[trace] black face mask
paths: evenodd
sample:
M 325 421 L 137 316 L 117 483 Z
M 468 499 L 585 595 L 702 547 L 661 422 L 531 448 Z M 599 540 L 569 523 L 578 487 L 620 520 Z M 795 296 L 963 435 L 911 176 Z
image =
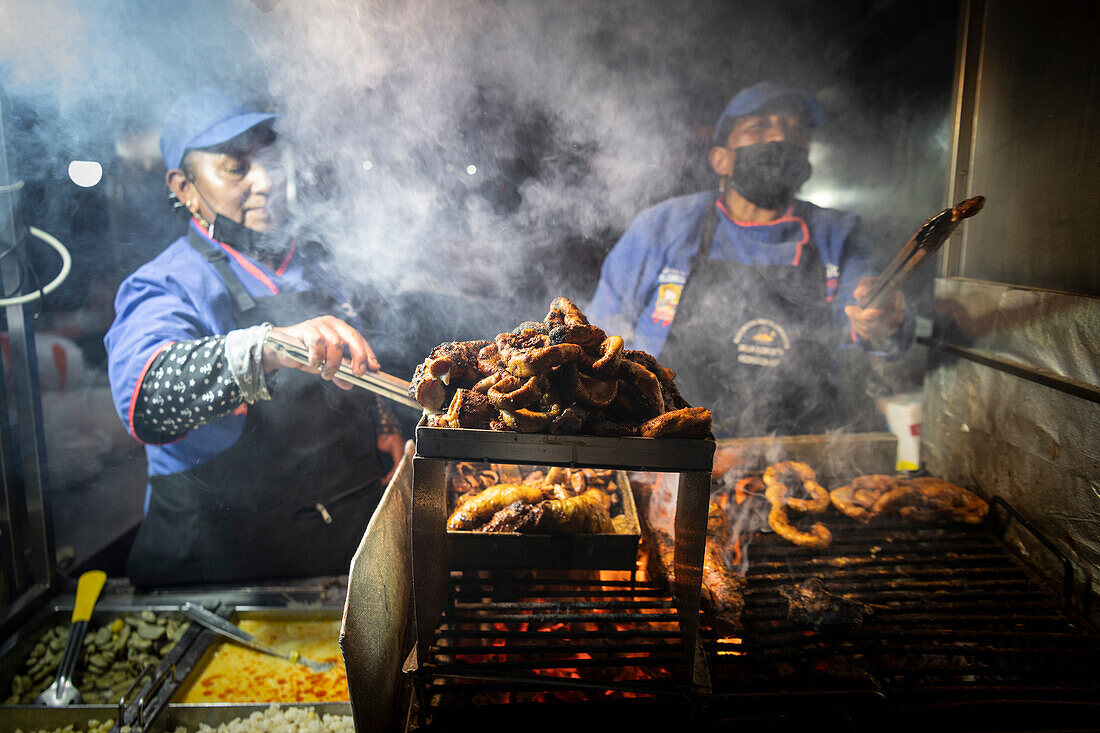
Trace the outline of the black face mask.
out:
M 255 256 L 281 256 L 289 249 L 291 237 L 290 233 L 283 228 L 267 232 L 262 232 L 251 229 L 227 217 L 217 214 L 210 229 L 212 237 L 233 247 L 239 251 Z
M 789 142 L 769 142 L 735 148 L 736 156 L 730 186 L 752 204 L 765 209 L 776 210 L 789 204 L 794 194 L 811 175 L 812 169 L 808 159 L 808 149 Z

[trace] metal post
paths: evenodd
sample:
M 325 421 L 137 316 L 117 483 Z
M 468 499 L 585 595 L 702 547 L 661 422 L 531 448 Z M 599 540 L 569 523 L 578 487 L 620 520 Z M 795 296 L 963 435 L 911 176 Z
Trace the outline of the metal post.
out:
M 412 566 L 418 666 L 426 663 L 438 620 L 446 601 L 450 567 L 446 533 L 447 514 L 446 509 L 445 461 L 413 456 L 412 523 Z
M 707 686 L 698 642 L 699 618 L 701 603 L 701 571 L 704 558 L 711 473 L 702 471 L 688 471 L 680 473 L 678 486 L 675 517 L 675 540 L 674 559 L 675 595 L 686 660 L 694 685 Z
M 56 567 L 52 520 L 46 495 L 45 448 L 33 324 L 33 319 L 26 305 L 4 306 L 6 332 L 9 339 L 21 465 L 21 481 L 11 480 L 9 443 L 4 445 L 4 500 L 11 537 L 4 544 L 13 548 L 12 563 L 17 581 L 12 597 L 32 583 L 49 588 L 56 585 Z M 4 251 L 25 246 L 26 230 L 19 221 L 15 198 L 18 182 L 10 175 L 7 155 L 6 126 L 7 100 L 0 89 L 0 224 L 0 244 Z M 0 281 L 6 294 L 15 294 L 22 280 L 20 259 L 10 251 L 0 262 Z M 25 577 L 19 569 L 25 563 Z

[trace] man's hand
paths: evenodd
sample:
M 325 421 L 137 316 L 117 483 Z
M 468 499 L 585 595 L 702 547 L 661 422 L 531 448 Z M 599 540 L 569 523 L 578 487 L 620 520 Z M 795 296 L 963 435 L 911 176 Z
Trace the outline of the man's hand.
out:
M 903 321 L 905 308 L 904 297 L 900 291 L 895 291 L 890 299 L 882 307 L 869 309 L 854 305 L 845 306 L 844 311 L 851 323 L 853 330 L 862 338 L 869 341 L 880 340 L 891 336 L 897 332 Z M 853 293 L 854 298 L 859 301 L 869 293 L 878 278 L 868 277 L 860 280 Z
M 388 485 L 403 458 L 406 448 L 406 443 L 400 434 L 392 433 L 378 436 L 377 443 L 377 450 L 381 453 L 389 454 L 393 460 L 393 465 L 387 474 L 381 478 L 381 484 L 383 489 Z
M 263 349 L 262 365 L 265 372 L 281 367 L 290 367 L 314 374 L 320 374 L 323 379 L 332 381 L 342 389 L 350 390 L 354 385 L 334 377 L 344 358 L 345 348 L 350 356 L 349 365 L 354 374 L 361 377 L 367 370 L 376 371 L 380 369 L 380 365 L 370 346 L 360 333 L 345 321 L 332 316 L 323 316 L 286 327 L 272 327 L 270 334 L 282 339 L 298 342 L 309 351 L 309 365 L 303 365 L 267 347 Z

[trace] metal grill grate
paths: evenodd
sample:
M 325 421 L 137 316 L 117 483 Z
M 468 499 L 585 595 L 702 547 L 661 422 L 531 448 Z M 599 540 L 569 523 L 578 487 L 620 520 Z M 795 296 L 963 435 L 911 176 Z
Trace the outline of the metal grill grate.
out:
M 559 715 L 566 720 L 584 710 L 585 720 L 604 714 L 614 718 L 644 710 L 660 715 L 682 715 L 689 699 L 680 629 L 670 592 L 640 581 L 599 579 L 599 573 L 535 571 L 530 573 L 488 572 L 453 573 L 448 601 L 425 664 L 417 671 L 417 699 L 422 719 L 435 728 L 472 727 L 518 714 L 518 707 L 534 706 L 540 716 Z
M 736 645 L 711 638 L 705 642 L 714 690 L 709 709 L 715 717 L 741 717 L 749 709 L 773 704 L 777 689 L 796 710 L 800 699 L 827 699 L 831 708 L 844 707 L 843 717 L 888 715 L 908 721 L 947 722 L 953 729 L 1081 729 L 1094 727 L 1100 710 L 1100 642 L 1092 630 L 1066 611 L 1049 589 L 1019 563 L 987 529 L 962 525 L 926 525 L 862 526 L 850 520 L 830 519 L 834 542 L 822 552 L 796 548 L 769 534 L 751 545 L 743 642 Z M 858 629 L 817 630 L 788 620 L 788 605 L 779 588 L 813 577 L 820 578 L 829 592 L 870 605 L 873 610 Z
M 839 730 L 879 730 L 886 726 L 944 727 L 954 730 L 1093 730 L 1100 719 L 1100 641 L 1094 630 L 1064 608 L 1056 594 L 1021 564 L 987 528 L 958 525 L 864 525 L 832 516 L 833 545 L 822 551 L 801 550 L 770 534 L 758 535 L 751 545 L 743 631 L 734 639 L 703 635 L 712 689 L 686 689 L 674 603 L 666 589 L 642 582 L 602 580 L 592 574 L 452 573 L 447 607 L 432 644 L 430 658 L 418 674 L 418 702 L 424 729 L 465 729 L 520 720 L 549 729 L 581 719 L 647 728 L 693 721 L 692 726 L 719 730 L 732 722 L 768 725 L 770 730 L 803 729 L 807 724 Z M 816 629 L 791 621 L 781 587 L 819 577 L 829 592 L 870 605 L 874 612 L 857 628 Z

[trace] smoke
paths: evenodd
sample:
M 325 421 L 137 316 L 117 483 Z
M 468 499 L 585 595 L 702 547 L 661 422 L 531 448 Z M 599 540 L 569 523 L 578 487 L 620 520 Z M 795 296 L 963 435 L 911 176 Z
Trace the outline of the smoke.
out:
M 0 86 L 38 111 L 46 109 L 25 137 L 7 141 L 19 150 L 22 176 L 62 177 L 57 168 L 71 159 L 151 147 L 167 108 L 178 94 L 202 84 L 220 85 L 241 98 L 281 113 L 277 128 L 292 150 L 295 226 L 324 241 L 335 255 L 334 266 L 362 299 L 388 303 L 394 322 L 379 327 L 380 339 L 411 341 L 402 320 L 416 324 L 415 342 L 398 349 L 418 356 L 442 339 L 490 336 L 522 320 L 540 317 L 554 295 L 586 303 L 606 249 L 637 212 L 664 197 L 713 184 L 703 162 L 707 126 L 731 94 L 743 85 L 771 77 L 843 99 L 847 84 L 836 80 L 855 56 L 846 42 L 874 33 L 859 2 L 809 17 L 800 3 L 766 3 L 504 0 L 252 1 L 246 0 L 44 0 L 0 5 Z M 145 238 L 164 246 L 180 227 L 169 217 L 157 166 L 147 166 L 145 178 L 112 189 L 113 219 L 139 222 L 121 237 L 112 232 L 115 259 L 127 260 L 123 242 Z M 843 131 L 865 147 L 895 134 L 851 111 Z M 881 177 L 862 175 L 866 189 L 882 191 Z M 823 180 L 840 191 L 850 174 Z
M 665 62 L 637 65 L 619 63 L 607 45 L 608 32 L 627 12 L 626 4 L 509 2 L 387 3 L 353 6 L 331 0 L 307 4 L 285 3 L 257 19 L 250 32 L 280 107 L 287 112 L 280 129 L 294 144 L 303 180 L 325 190 L 302 206 L 307 220 L 327 223 L 326 237 L 350 272 L 367 273 L 400 289 L 450 288 L 485 297 L 515 300 L 516 292 L 556 278 L 554 248 L 569 237 L 586 238 L 625 224 L 641 205 L 668 191 L 668 173 L 688 142 L 675 82 Z M 656 42 L 663 18 L 654 15 L 634 27 L 638 37 L 618 42 L 641 47 Z M 583 302 L 593 282 L 562 293 Z M 524 317 L 539 316 L 546 303 L 540 299 Z
M 667 50 L 692 47 L 694 26 L 675 9 L 655 2 L 641 15 L 625 0 L 602 3 L 479 2 L 474 0 L 350 3 L 343 0 L 281 1 L 267 13 L 247 1 L 176 3 L 122 0 L 47 0 L 37 3 L 6 3 L 0 11 L 0 85 L 43 114 L 26 136 L 8 142 L 20 151 L 21 176 L 51 178 L 68 159 L 106 157 L 114 150 L 150 149 L 166 110 L 177 94 L 204 83 L 222 86 L 238 97 L 281 113 L 277 128 L 293 152 L 295 225 L 325 243 L 335 256 L 334 268 L 363 297 L 395 302 L 395 319 L 432 320 L 432 314 L 411 313 L 401 294 L 449 297 L 459 303 L 441 315 L 463 311 L 468 336 L 489 336 L 525 318 L 539 318 L 552 297 L 562 294 L 584 304 L 612 232 L 621 231 L 638 210 L 668 194 L 692 144 L 684 111 L 681 59 Z M 155 196 L 133 184 L 113 196 L 119 219 L 131 216 L 126 207 L 139 203 L 153 235 L 171 231 L 155 220 L 171 221 L 154 171 L 141 181 Z M 432 346 L 433 333 L 407 350 L 418 352 Z M 142 238 L 140 230 L 115 239 Z M 441 306 L 428 308 L 439 322 Z

